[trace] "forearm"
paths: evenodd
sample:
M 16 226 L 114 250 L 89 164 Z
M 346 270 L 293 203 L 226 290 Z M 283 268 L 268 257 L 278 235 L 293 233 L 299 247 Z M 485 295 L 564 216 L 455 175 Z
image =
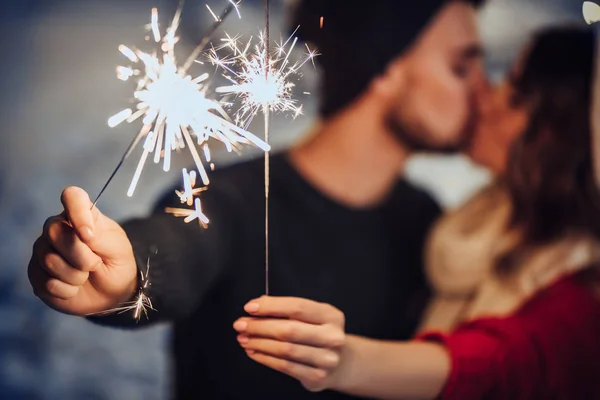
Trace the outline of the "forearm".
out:
M 195 221 L 187 223 L 183 220 L 165 212 L 166 207 L 182 207 L 180 200 L 174 193 L 175 188 L 159 204 L 155 211 L 147 218 L 136 219 L 126 222 L 122 226 L 132 246 L 136 260 L 139 279 L 130 299 L 137 300 L 142 286 L 144 286 L 144 293 L 152 303 L 152 309 L 147 309 L 138 322 L 134 316 L 134 310 L 119 314 L 93 318 L 97 323 L 122 327 L 135 327 L 149 323 L 165 321 L 170 322 L 186 318 L 195 312 L 207 294 L 217 282 L 228 274 L 233 262 L 236 236 L 241 219 L 236 211 L 240 208 L 231 200 L 232 195 L 213 186 L 203 197 L 203 208 L 211 220 L 208 228 L 204 229 Z
M 208 231 L 204 231 L 196 224 L 187 224 L 182 220 L 166 214 L 156 214 L 149 218 L 130 221 L 123 226 L 133 246 L 140 275 L 146 277 L 148 281 L 145 293 L 150 299 L 156 312 L 150 314 L 150 321 L 170 321 L 181 318 L 192 313 L 205 293 L 219 274 L 220 266 L 211 248 L 218 247 L 218 240 Z
M 442 346 L 436 344 L 416 342 L 395 342 L 381 341 L 349 335 L 342 356 L 342 363 L 335 385 L 331 389 L 354 395 L 383 399 L 433 399 L 440 394 L 450 374 L 451 364 L 450 356 Z

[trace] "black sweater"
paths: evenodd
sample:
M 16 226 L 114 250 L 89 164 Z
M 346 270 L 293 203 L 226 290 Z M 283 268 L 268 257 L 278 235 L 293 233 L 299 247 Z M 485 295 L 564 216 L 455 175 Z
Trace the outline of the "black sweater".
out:
M 344 399 L 352 397 L 332 392 L 310 393 L 293 379 L 262 366 L 249 359 L 237 342 L 232 323 L 244 314 L 243 304 L 263 294 L 265 289 L 264 253 L 264 173 L 262 159 L 222 169 L 213 173 L 209 190 L 201 194 L 203 209 L 210 220 L 209 229 L 203 230 L 196 221 L 186 224 L 182 219 L 163 213 L 167 204 L 181 207 L 174 192 L 170 192 L 152 216 L 123 224 L 142 267 L 150 254 L 150 294 L 157 312 L 150 313 L 150 320 L 138 324 L 128 315 L 93 318 L 97 322 L 110 325 L 134 327 L 158 321 L 174 322 L 173 345 L 177 399 L 227 400 L 232 399 L 290 400 L 301 399 Z M 379 339 L 408 339 L 414 331 L 428 295 L 428 291 L 422 271 L 421 253 L 426 233 L 441 210 L 429 196 L 401 179 L 383 206 L 370 209 L 350 209 L 327 198 L 301 177 L 283 155 L 276 155 L 271 162 L 270 223 L 270 294 L 302 297 L 332 304 L 346 313 L 347 332 Z

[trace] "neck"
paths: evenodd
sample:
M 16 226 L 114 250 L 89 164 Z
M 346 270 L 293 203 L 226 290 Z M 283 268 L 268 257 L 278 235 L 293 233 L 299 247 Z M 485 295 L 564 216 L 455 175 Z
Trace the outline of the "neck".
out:
M 362 99 L 344 111 L 321 124 L 309 140 L 291 150 L 290 154 L 292 163 L 301 175 L 314 186 L 330 198 L 347 206 L 358 208 L 364 208 L 377 205 L 385 199 L 394 186 L 403 169 L 408 153 L 386 126 L 381 104 L 369 99 Z

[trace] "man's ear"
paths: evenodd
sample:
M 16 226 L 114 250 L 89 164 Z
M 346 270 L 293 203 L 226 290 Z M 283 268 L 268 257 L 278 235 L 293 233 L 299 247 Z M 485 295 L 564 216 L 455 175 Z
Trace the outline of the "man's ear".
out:
M 408 63 L 401 58 L 398 58 L 389 63 L 385 71 L 374 79 L 371 86 L 371 90 L 380 97 L 388 99 L 396 98 L 405 88 L 407 79 Z

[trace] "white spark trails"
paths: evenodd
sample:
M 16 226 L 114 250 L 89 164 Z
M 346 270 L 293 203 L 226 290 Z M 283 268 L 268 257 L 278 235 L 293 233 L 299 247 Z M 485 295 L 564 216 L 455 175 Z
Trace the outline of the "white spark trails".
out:
M 166 208 L 165 211 L 177 217 L 185 217 L 184 222 L 188 223 L 196 219 L 198 219 L 200 226 L 207 229 L 209 222 L 208 217 L 202 212 L 201 200 L 196 196 L 207 189 L 206 187 L 194 188 L 196 181 L 196 174 L 193 170 L 188 173 L 186 169 L 182 169 L 183 179 L 183 191 L 175 191 L 183 205 L 183 202 L 189 206 L 194 206 L 194 209 L 176 208 Z
M 158 11 L 152 9 L 151 28 L 154 41 L 159 44 L 158 49 L 151 53 L 132 49 L 124 45 L 119 46 L 120 52 L 135 65 L 131 67 L 119 66 L 117 70 L 117 77 L 123 81 L 140 76 L 133 98 L 138 102 L 134 110 L 127 108 L 108 119 L 109 126 L 113 127 L 125 121 L 130 123 L 142 118 L 143 125 L 127 152 L 125 158 L 129 155 L 141 139 L 145 137 L 144 150 L 128 190 L 128 196 L 132 196 L 146 161 L 150 153 L 154 153 L 154 162 L 159 163 L 163 158 L 163 170 L 169 171 L 171 163 L 171 153 L 188 147 L 204 185 L 210 183 L 196 146 L 201 144 L 208 162 L 210 158 L 207 142 L 210 137 L 221 141 L 228 151 L 236 150 L 240 144 L 252 144 L 265 151 L 271 149 L 269 145 L 254 135 L 239 127 L 232 121 L 218 102 L 206 97 L 204 82 L 210 77 L 207 73 L 194 78 L 186 72 L 191 63 L 187 63 L 182 67 L 178 66 L 174 50 L 179 38 L 175 35 L 179 24 L 181 8 L 176 14 L 171 25 L 166 29 L 166 34 L 162 37 L 158 24 Z
M 284 42 L 279 43 L 273 52 L 269 55 L 266 35 L 261 31 L 257 45 L 252 45 L 252 38 L 243 46 L 239 45 L 240 38 L 227 35 L 221 40 L 224 44 L 209 51 L 209 61 L 225 71 L 223 76 L 233 84 L 216 88 L 216 92 L 226 94 L 233 94 L 240 99 L 241 105 L 236 115 L 236 123 L 246 129 L 252 121 L 253 117 L 260 112 L 291 112 L 295 118 L 302 113 L 302 107 L 293 96 L 294 78 L 301 78 L 300 68 L 306 63 L 313 60 L 318 54 L 306 45 L 307 52 L 301 60 L 292 62 L 291 58 L 297 43 L 295 32 Z M 229 49 L 234 55 L 221 58 L 219 53 L 221 49 Z
M 193 170 L 188 173 L 186 168 L 182 169 L 184 189 L 183 192 L 176 190 L 176 193 L 180 199 L 181 203 L 185 203 L 189 206 L 193 205 L 194 198 L 196 195 L 206 190 L 206 187 L 194 188 L 196 183 L 196 174 L 194 170 Z

